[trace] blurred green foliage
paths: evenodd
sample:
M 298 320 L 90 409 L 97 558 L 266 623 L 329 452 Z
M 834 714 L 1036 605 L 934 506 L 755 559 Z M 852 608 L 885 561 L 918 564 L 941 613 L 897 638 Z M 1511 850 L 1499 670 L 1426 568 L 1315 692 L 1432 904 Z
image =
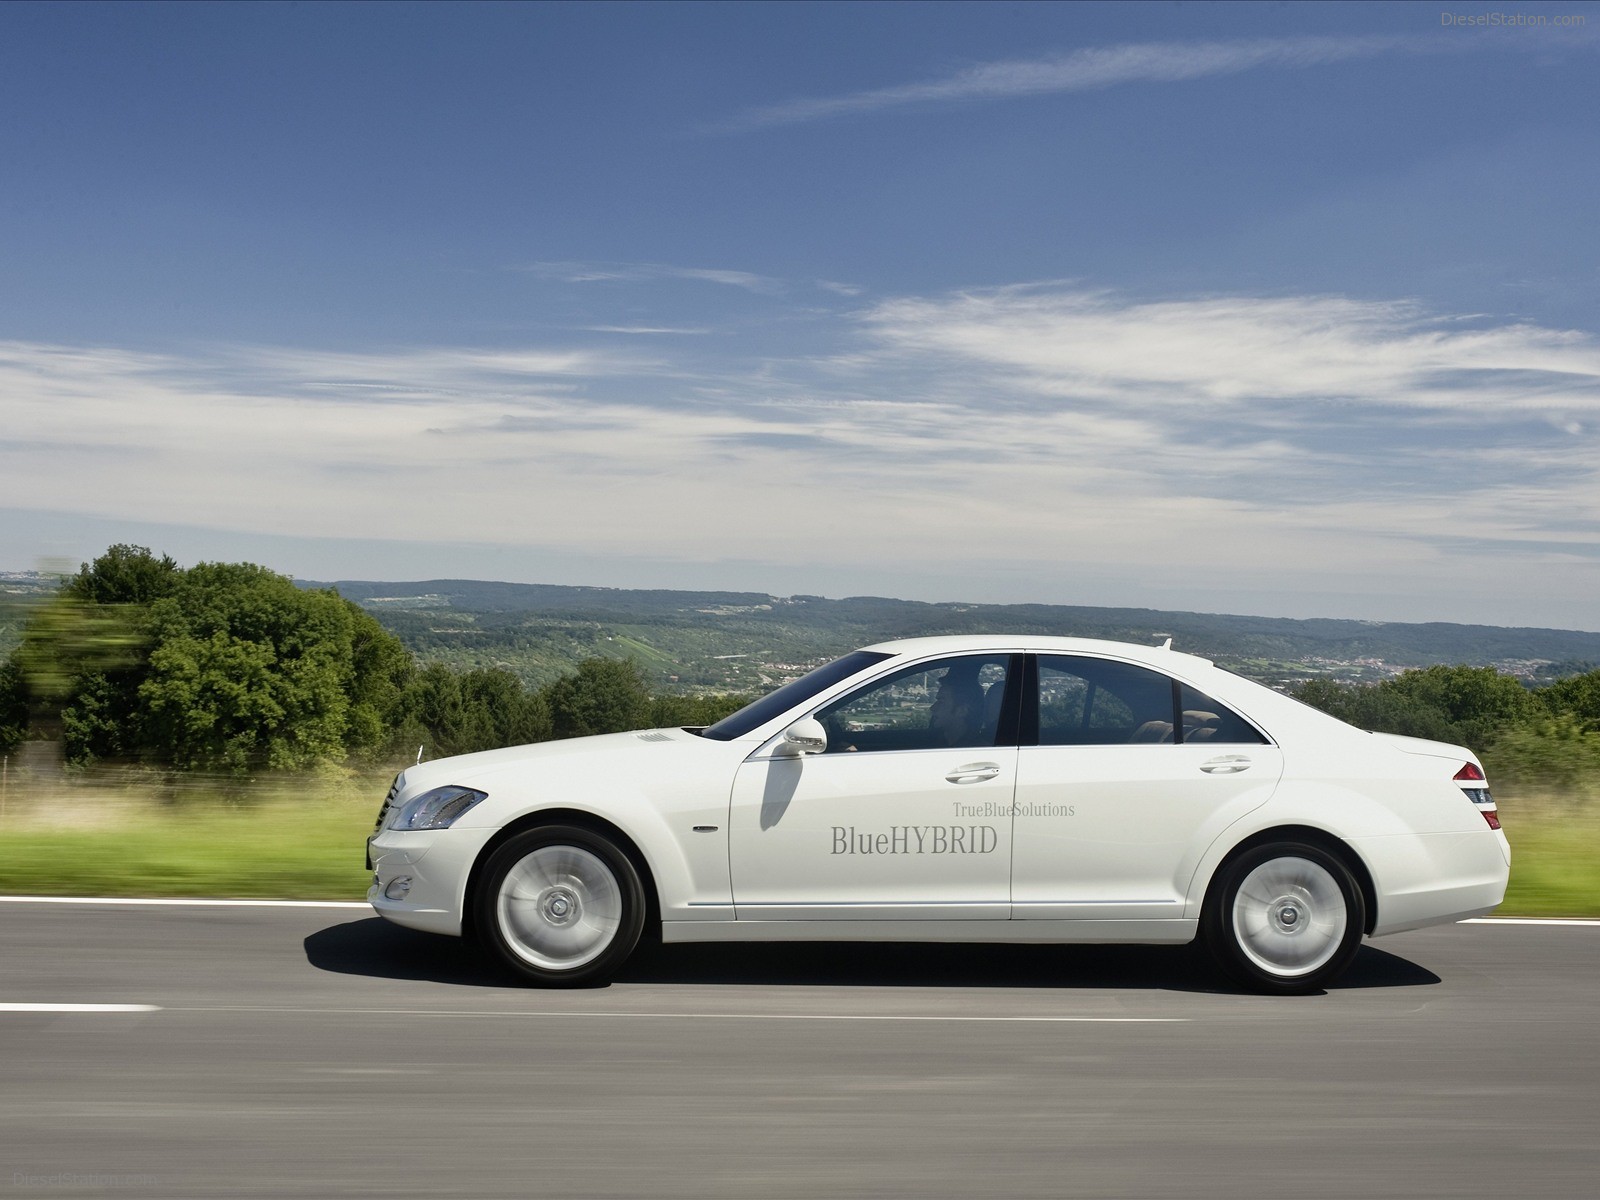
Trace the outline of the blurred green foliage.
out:
M 1438 666 L 1405 672 L 1376 684 L 1357 685 L 1318 681 L 1302 684 L 1292 692 L 1301 700 L 1360 728 L 1431 739 L 1466 746 L 1481 755 L 1492 781 L 1529 788 L 1559 789 L 1576 801 L 1600 791 L 1600 671 L 1593 671 L 1532 689 L 1490 668 Z
M 13 894 L 246 897 L 358 900 L 372 878 L 363 868 L 360 843 L 370 831 L 390 771 L 330 771 L 260 777 L 244 791 L 231 779 L 187 773 L 175 791 L 155 772 L 98 770 L 53 790 L 18 789 L 14 777 L 9 802 L 0 806 L 0 893 Z M 1501 796 L 1501 811 L 1513 849 L 1510 885 L 1499 915 L 1600 917 L 1600 811 L 1574 810 L 1563 795 L 1509 792 Z
M 67 763 L 79 768 L 106 763 L 132 763 L 245 777 L 258 772 L 295 771 L 348 759 L 391 758 L 418 744 L 435 757 L 564 737 L 645 727 L 664 717 L 709 724 L 743 704 L 744 697 L 652 697 L 635 662 L 597 658 L 534 692 L 503 668 L 454 671 L 438 663 L 420 669 L 402 643 L 362 608 L 331 590 L 306 589 L 264 567 L 240 563 L 202 563 L 186 569 L 139 546 L 116 545 L 64 583 L 56 595 L 32 609 L 17 646 L 0 671 L 0 750 L 8 751 L 25 737 L 60 740 Z

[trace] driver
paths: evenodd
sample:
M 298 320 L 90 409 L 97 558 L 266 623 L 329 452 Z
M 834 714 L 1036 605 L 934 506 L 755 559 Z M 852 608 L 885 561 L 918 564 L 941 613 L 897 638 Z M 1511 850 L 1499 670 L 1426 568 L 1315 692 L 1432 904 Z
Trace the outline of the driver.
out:
M 939 689 L 929 712 L 929 728 L 938 744 L 948 747 L 976 745 L 981 726 L 984 706 L 984 693 L 978 678 L 979 663 L 959 664 L 948 669 L 939 682 Z

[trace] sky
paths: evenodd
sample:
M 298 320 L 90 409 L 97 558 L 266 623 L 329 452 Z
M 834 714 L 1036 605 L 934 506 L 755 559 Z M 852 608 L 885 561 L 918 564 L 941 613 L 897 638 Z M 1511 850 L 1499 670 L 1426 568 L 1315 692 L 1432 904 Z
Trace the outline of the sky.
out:
M 1088 605 L 1600 629 L 1600 4 L 988 4 L 0 5 L 0 569 L 62 565 L 132 541 L 179 559 L 251 560 L 304 579 L 440 578 Z

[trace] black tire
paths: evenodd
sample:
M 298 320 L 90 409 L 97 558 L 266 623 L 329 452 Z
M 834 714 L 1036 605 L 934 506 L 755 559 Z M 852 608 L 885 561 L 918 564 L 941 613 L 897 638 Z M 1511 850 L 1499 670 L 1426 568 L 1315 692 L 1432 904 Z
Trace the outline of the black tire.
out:
M 629 856 L 603 834 L 578 826 L 550 825 L 518 833 L 496 849 L 488 861 L 474 903 L 480 940 L 494 958 L 525 980 L 546 987 L 578 986 L 603 981 L 615 972 L 633 952 L 644 928 L 646 905 L 639 874 Z
M 1319 991 L 1348 967 L 1359 946 L 1366 922 L 1364 895 L 1348 867 L 1338 856 L 1312 843 L 1286 841 L 1255 846 L 1223 864 L 1209 889 L 1201 921 L 1201 935 L 1214 959 L 1228 976 L 1250 990 L 1270 994 L 1301 994 Z

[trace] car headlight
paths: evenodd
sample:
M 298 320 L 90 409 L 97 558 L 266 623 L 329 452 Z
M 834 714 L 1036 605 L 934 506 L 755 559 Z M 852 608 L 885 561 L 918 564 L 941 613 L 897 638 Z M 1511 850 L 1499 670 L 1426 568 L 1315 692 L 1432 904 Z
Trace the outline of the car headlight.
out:
M 465 787 L 446 786 L 431 790 L 408 801 L 397 808 L 388 826 L 393 830 L 424 830 L 448 828 L 454 821 L 487 797 L 486 793 Z

